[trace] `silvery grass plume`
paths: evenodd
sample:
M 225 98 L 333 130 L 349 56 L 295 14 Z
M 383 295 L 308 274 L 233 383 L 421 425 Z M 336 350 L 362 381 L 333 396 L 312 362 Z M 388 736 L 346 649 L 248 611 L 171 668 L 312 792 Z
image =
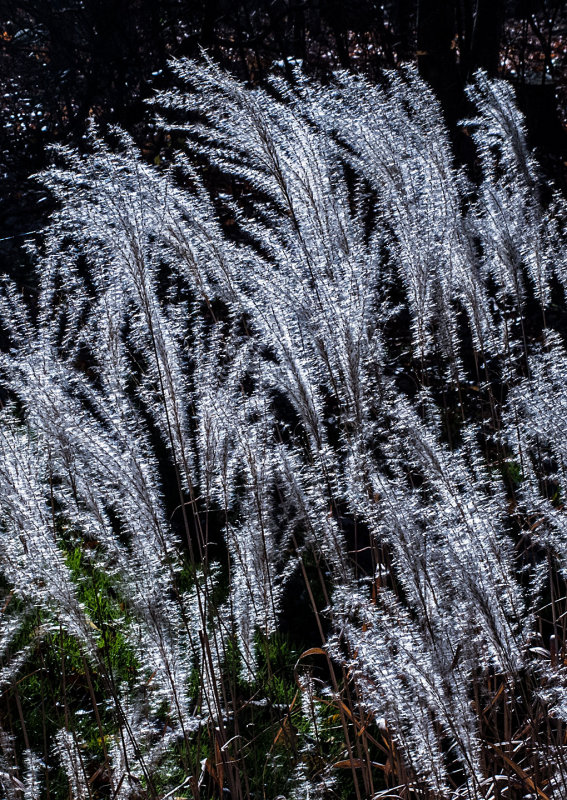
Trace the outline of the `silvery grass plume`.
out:
M 24 768 L 23 773 L 18 767 L 18 761 L 14 745 L 14 738 L 0 727 L 0 786 L 7 800 L 15 800 L 22 797 L 26 800 L 38 800 L 41 796 L 41 785 L 40 768 L 41 762 L 38 756 L 29 750 L 25 750 L 23 756 Z
M 57 735 L 55 745 L 55 749 L 62 764 L 69 784 L 69 795 L 78 800 L 86 800 L 89 796 L 88 779 L 85 770 L 84 762 L 81 753 L 80 748 L 83 743 L 74 735 L 69 730 L 61 729 Z
M 136 437 L 132 419 L 118 405 L 121 398 L 113 395 L 110 405 L 54 354 L 52 346 L 40 335 L 35 341 L 21 340 L 20 360 L 14 350 L 8 369 L 12 377 L 12 387 L 25 409 L 28 423 L 35 432 L 37 450 L 33 470 L 37 468 L 41 451 L 45 456 L 51 484 L 52 504 L 58 503 L 61 515 L 78 528 L 86 538 L 100 543 L 106 568 L 118 573 L 121 590 L 137 619 L 128 634 L 134 647 L 143 654 L 146 664 L 171 701 L 175 714 L 187 729 L 196 724 L 187 714 L 191 705 L 185 686 L 195 646 L 184 627 L 179 608 L 168 598 L 168 588 L 175 565 L 175 543 L 165 519 L 155 484 L 155 465 L 148 461 L 147 444 Z M 55 581 L 44 582 L 48 567 L 38 560 L 41 553 L 53 566 L 64 557 L 56 545 L 50 549 L 35 547 L 32 560 L 43 585 L 54 588 Z M 111 510 L 119 517 L 130 544 L 127 548 L 115 537 L 108 514 Z M 56 526 L 55 510 L 44 505 L 52 526 Z M 83 406 L 86 398 L 91 401 L 91 413 Z M 28 577 L 28 593 L 34 584 Z M 64 608 L 61 598 L 55 605 Z M 70 634 L 76 632 L 67 624 Z
M 465 308 L 475 343 L 487 347 L 491 339 L 490 310 L 476 257 L 472 231 L 463 207 L 463 199 L 467 192 L 466 177 L 453 166 L 449 139 L 439 103 L 411 68 L 401 75 L 389 75 L 383 86 L 371 85 L 363 78 L 340 73 L 334 92 L 315 86 L 300 78 L 298 104 L 314 122 L 338 140 L 343 156 L 375 192 L 379 223 L 376 227 L 391 255 L 390 269 L 395 268 L 396 279 L 403 284 L 410 310 L 413 344 L 417 355 L 423 359 L 434 347 L 442 352 L 453 370 L 459 368 L 459 350 L 455 311 L 458 304 Z
M 29 604 L 44 609 L 73 636 L 77 639 L 87 656 L 96 657 L 96 646 L 89 618 L 78 599 L 75 585 L 58 544 L 58 535 L 49 506 L 49 463 L 28 432 L 15 425 L 11 414 L 7 413 L 0 429 L 0 484 L 2 495 L 2 546 L 1 550 L 2 572 L 13 592 Z
M 184 88 L 159 94 L 156 103 L 185 150 L 167 169 L 147 165 L 125 133 L 110 130 L 106 143 L 92 130 L 87 156 L 61 147 L 43 180 L 60 202 L 36 256 L 40 291 L 31 309 L 8 281 L 0 298 L 1 325 L 11 344 L 0 360 L 7 404 L 0 425 L 0 563 L 6 590 L 78 642 L 90 676 L 100 750 L 98 768 L 67 703 L 48 760 L 57 755 L 73 796 L 170 797 L 173 785 L 249 798 L 266 789 L 266 771 L 250 786 L 247 764 L 249 708 L 276 706 L 255 682 L 300 581 L 319 637 L 307 652 L 325 656 L 327 686 L 294 676 L 302 699 L 290 701 L 262 758 L 275 765 L 285 739 L 292 765 L 280 791 L 333 797 L 345 764 L 354 796 L 383 796 L 389 785 L 400 797 L 447 800 L 526 796 L 561 797 L 564 778 L 564 513 L 562 504 L 565 352 L 560 333 L 546 330 L 544 343 L 536 343 L 525 322 L 535 304 L 540 333 L 564 279 L 558 228 L 537 189 L 540 181 L 510 89 L 479 74 L 470 94 L 479 116 L 467 123 L 478 149 L 481 175 L 476 185 L 455 165 L 440 109 L 415 72 L 387 76 L 379 88 L 343 72 L 322 87 L 297 74 L 293 87 L 276 79 L 268 89 L 248 89 L 211 63 L 182 61 L 172 65 Z M 6 615 L 0 677 L 9 686 L 37 647 L 22 641 L 28 613 L 18 608 Z M 103 572 L 117 610 L 110 623 L 81 600 Z M 107 643 L 114 630 L 135 663 L 122 675 Z M 233 197 L 208 192 L 202 166 L 234 186 Z M 232 233 L 216 214 L 220 200 L 234 223 Z M 329 734 L 328 708 L 336 709 L 340 733 Z M 100 716 L 98 691 L 113 714 Z M 70 567 L 77 549 L 82 569 Z

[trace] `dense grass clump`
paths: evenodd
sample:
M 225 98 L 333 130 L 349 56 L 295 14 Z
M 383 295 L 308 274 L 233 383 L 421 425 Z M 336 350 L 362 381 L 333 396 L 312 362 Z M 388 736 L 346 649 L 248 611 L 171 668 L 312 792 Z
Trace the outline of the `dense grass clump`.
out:
M 0 785 L 9 800 L 188 798 L 419 798 L 423 800 L 566 797 L 566 465 L 567 391 L 564 204 L 542 187 L 509 86 L 479 74 L 469 96 L 479 115 L 465 124 L 477 150 L 477 181 L 455 166 L 438 103 L 413 72 L 386 76 L 381 87 L 344 73 L 322 88 L 297 74 L 294 87 L 275 79 L 269 91 L 247 89 L 212 65 L 181 61 L 174 65 L 183 88 L 155 100 L 180 151 L 170 166 L 147 166 L 123 132 L 113 130 L 105 143 L 93 133 L 88 155 L 61 148 L 43 179 L 60 203 L 34 255 L 40 291 L 30 304 L 6 281 L 0 297 L 0 321 L 10 348 L 0 357 L 5 404 L 0 419 L 0 567 L 2 578 L 0 661 Z

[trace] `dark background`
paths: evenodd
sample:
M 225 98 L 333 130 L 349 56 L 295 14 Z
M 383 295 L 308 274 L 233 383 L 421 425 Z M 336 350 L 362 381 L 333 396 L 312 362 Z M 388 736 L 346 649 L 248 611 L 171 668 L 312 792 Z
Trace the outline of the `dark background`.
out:
M 0 0 L 0 103 L 2 118 L 0 137 L 0 271 L 18 272 L 25 281 L 25 260 L 20 250 L 26 234 L 43 225 L 52 201 L 29 176 L 47 164 L 50 143 L 81 144 L 89 117 L 122 125 L 135 137 L 147 159 L 158 162 L 167 155 L 168 139 L 151 123 L 151 113 L 143 103 L 154 87 L 167 88 L 171 77 L 166 64 L 170 57 L 197 56 L 204 47 L 213 58 L 251 84 L 260 84 L 274 67 L 290 75 L 292 59 L 302 59 L 306 69 L 323 80 L 330 71 L 341 67 L 363 72 L 378 81 L 382 70 L 413 62 L 437 91 L 455 138 L 457 159 L 475 158 L 460 143 L 456 121 L 468 113 L 462 88 L 479 66 L 514 83 L 542 169 L 565 191 L 567 184 L 567 13 L 563 0 L 386 0 L 383 4 L 365 0 L 37 0 Z

